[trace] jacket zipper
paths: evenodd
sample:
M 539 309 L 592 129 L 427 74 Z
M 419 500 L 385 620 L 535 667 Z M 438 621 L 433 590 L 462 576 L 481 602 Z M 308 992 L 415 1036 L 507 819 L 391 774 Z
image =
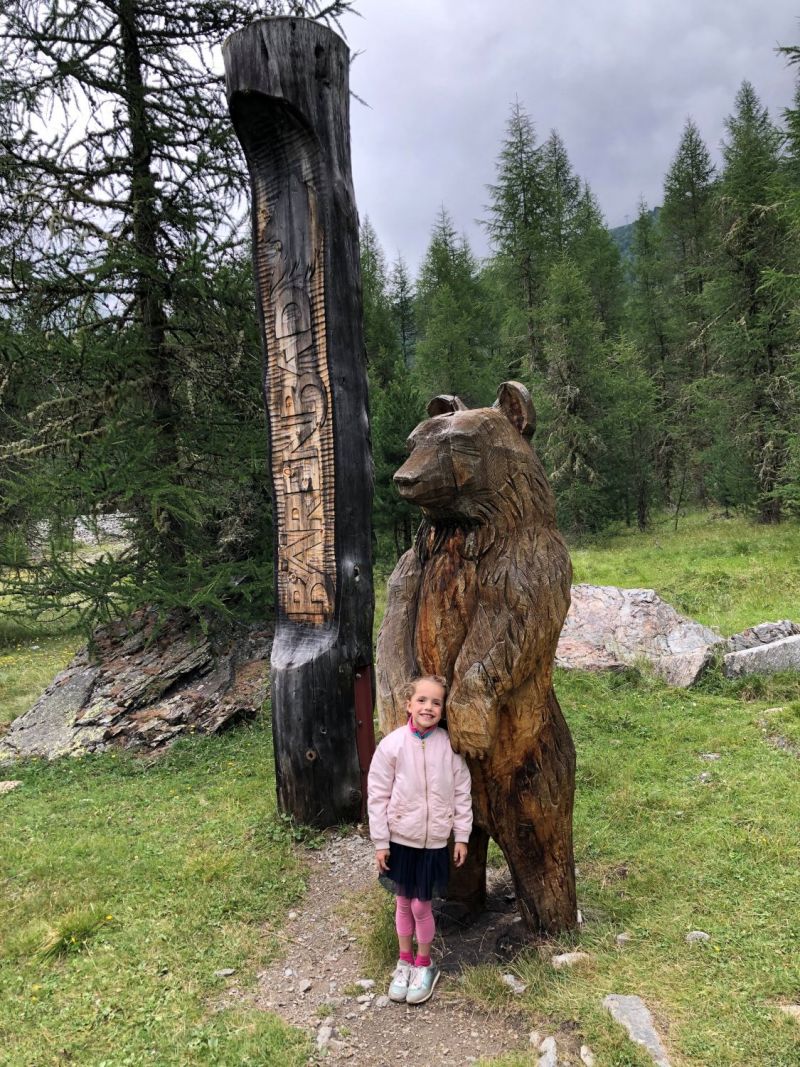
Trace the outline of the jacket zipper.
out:
M 425 750 L 425 738 L 421 739 L 423 759 L 423 771 L 425 783 L 426 826 L 424 848 L 428 847 L 429 812 L 428 793 L 427 770 Z

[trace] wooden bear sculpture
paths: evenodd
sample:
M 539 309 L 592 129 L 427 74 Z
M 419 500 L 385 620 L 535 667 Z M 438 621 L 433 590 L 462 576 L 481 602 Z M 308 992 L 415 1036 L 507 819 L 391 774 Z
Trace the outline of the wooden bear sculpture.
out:
M 380 726 L 385 733 L 406 721 L 404 687 L 415 674 L 441 674 L 450 687 L 445 716 L 453 747 L 467 758 L 472 775 L 475 824 L 466 866 L 451 875 L 450 898 L 472 913 L 485 906 L 485 869 L 489 836 L 495 839 L 506 857 L 515 885 L 519 910 L 528 929 L 552 932 L 573 927 L 576 919 L 572 826 L 575 767 L 574 745 L 551 684 L 557 641 L 570 604 L 571 565 L 567 549 L 556 527 L 554 498 L 541 464 L 530 443 L 536 418 L 530 396 L 523 385 L 509 381 L 500 386 L 495 407 L 467 410 L 457 397 L 437 397 L 427 408 L 431 416 L 409 435 L 410 456 L 393 478 L 402 497 L 421 506 L 423 519 L 414 547 L 400 559 L 390 579 L 387 608 L 377 645 L 377 677 Z

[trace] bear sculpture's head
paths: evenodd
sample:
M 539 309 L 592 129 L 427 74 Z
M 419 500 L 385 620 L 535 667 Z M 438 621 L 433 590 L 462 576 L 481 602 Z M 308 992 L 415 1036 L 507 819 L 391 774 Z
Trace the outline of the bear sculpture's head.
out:
M 478 524 L 535 521 L 554 522 L 554 500 L 544 472 L 530 442 L 535 426 L 535 410 L 528 390 L 519 382 L 505 382 L 498 388 L 498 402 L 491 408 L 467 409 L 457 397 L 436 397 L 428 406 L 430 418 L 418 425 L 408 438 L 409 458 L 395 474 L 394 480 L 400 494 L 405 500 L 419 505 L 429 520 Z

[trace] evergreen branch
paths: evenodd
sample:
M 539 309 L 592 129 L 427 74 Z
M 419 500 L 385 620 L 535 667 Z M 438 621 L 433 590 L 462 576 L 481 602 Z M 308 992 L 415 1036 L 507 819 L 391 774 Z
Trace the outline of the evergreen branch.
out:
M 46 442 L 35 446 L 23 447 L 19 441 L 0 447 L 0 458 L 6 459 L 10 458 L 17 459 L 25 458 L 49 451 L 55 451 L 60 448 L 73 445 L 75 441 L 86 440 L 99 437 L 108 432 L 108 427 L 97 427 L 93 429 L 79 432 L 52 442 Z M 131 420 L 124 420 L 116 424 L 120 426 L 129 424 Z M 71 418 L 64 421 L 64 427 L 75 420 Z

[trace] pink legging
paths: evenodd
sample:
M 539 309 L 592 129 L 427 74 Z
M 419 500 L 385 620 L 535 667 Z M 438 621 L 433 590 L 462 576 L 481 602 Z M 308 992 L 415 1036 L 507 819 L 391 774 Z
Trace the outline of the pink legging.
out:
M 408 936 L 413 935 L 416 927 L 416 939 L 418 944 L 429 944 L 433 941 L 435 933 L 435 922 L 432 911 L 432 902 L 413 899 L 398 895 L 396 899 L 396 929 L 399 936 Z

